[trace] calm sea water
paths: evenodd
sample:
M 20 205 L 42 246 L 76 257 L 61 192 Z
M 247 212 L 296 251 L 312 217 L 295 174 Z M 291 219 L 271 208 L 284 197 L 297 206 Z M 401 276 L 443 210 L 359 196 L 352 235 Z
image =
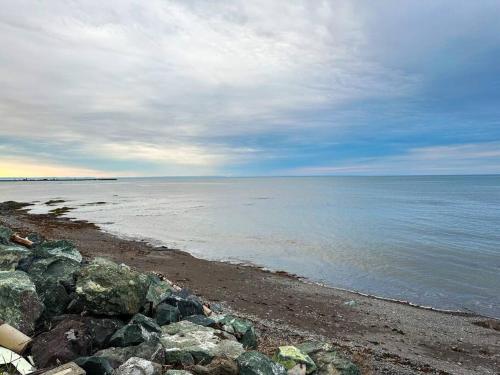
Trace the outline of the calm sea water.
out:
M 197 256 L 210 259 L 251 262 L 272 269 L 285 270 L 329 285 L 439 308 L 479 312 L 487 315 L 500 317 L 500 176 L 435 176 L 431 177 L 318 177 L 296 178 L 171 178 L 127 179 L 105 182 L 34 182 L 0 183 L 0 200 L 41 201 L 57 198 L 68 200 L 64 205 L 77 208 L 69 216 L 96 222 L 105 230 L 119 235 L 146 239 L 153 243 L 183 249 Z M 46 212 L 48 207 L 38 202 L 33 212 Z M 105 201 L 104 205 L 87 205 L 98 201 Z

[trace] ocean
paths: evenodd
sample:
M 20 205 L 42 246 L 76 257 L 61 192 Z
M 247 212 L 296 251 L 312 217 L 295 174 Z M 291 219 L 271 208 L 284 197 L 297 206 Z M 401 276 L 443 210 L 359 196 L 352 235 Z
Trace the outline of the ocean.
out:
M 155 244 L 185 250 L 200 258 L 254 264 L 273 270 L 283 270 L 331 286 L 441 309 L 475 312 L 500 318 L 500 176 L 414 176 L 408 177 L 280 177 L 258 178 L 126 178 L 113 181 L 23 182 L 0 182 L 0 201 L 13 200 L 36 203 L 31 210 L 38 214 L 63 205 L 76 208 L 66 216 L 92 221 L 104 230 L 123 237 L 143 239 Z M 66 203 L 50 207 L 43 203 L 50 199 L 64 199 Z

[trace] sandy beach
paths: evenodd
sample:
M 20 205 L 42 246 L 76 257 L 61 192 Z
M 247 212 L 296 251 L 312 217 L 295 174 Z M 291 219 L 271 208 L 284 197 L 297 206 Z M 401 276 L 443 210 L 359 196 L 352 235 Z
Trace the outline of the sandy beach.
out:
M 321 337 L 334 343 L 361 367 L 363 374 L 498 374 L 500 367 L 500 322 L 479 315 L 436 311 L 313 284 L 292 275 L 280 272 L 274 273 L 250 266 L 208 261 L 196 258 L 185 252 L 163 247 L 154 247 L 144 242 L 124 239 L 103 232 L 94 224 L 51 215 L 33 215 L 22 209 L 14 209 L 2 204 L 0 208 L 0 223 L 15 229 L 22 235 L 37 232 L 49 239 L 65 238 L 74 242 L 85 257 L 101 256 L 131 265 L 142 271 L 158 271 L 174 282 L 190 289 L 211 304 L 220 304 L 238 314 L 254 321 L 261 335 L 260 350 L 270 352 L 278 345 L 285 342 L 298 342 L 306 338 Z

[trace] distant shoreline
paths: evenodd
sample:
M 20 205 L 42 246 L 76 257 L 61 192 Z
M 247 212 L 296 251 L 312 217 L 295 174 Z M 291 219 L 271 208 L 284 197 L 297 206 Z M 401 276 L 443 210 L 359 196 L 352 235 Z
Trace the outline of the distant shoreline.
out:
M 115 181 L 118 179 L 116 178 L 11 178 L 7 179 L 0 179 L 0 182 L 57 182 L 78 181 Z

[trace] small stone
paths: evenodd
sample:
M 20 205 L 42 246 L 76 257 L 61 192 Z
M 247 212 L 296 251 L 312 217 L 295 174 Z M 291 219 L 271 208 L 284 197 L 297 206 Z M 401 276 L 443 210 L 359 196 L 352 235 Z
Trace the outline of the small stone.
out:
M 92 357 L 82 357 L 75 359 L 75 363 L 79 366 L 85 370 L 88 375 L 113 375 L 113 369 L 109 362 L 106 358 L 102 357 L 90 356 Z
M 298 364 L 302 364 L 306 365 L 307 370 L 307 374 L 310 374 L 316 370 L 316 365 L 312 359 L 306 354 L 301 351 L 301 350 L 294 346 L 282 346 L 278 348 L 278 349 L 273 358 L 277 362 L 281 364 L 288 370 L 292 369 L 294 367 Z
M 211 363 L 206 366 L 207 370 L 210 375 L 238 375 L 238 365 L 235 360 L 227 358 L 218 357 L 213 359 Z
M 38 295 L 34 284 L 25 272 L 19 271 L 0 271 L 0 318 L 15 328 L 30 336 L 34 331 L 36 321 L 42 314 L 44 307 Z
M 132 357 L 119 367 L 114 373 L 114 375 L 161 375 L 162 371 L 162 366 L 159 364 L 140 358 L 136 357 Z
M 287 375 L 287 370 L 282 365 L 273 361 L 268 357 L 263 354 L 256 351 L 247 351 L 238 357 L 236 361 L 239 367 L 239 375 Z

